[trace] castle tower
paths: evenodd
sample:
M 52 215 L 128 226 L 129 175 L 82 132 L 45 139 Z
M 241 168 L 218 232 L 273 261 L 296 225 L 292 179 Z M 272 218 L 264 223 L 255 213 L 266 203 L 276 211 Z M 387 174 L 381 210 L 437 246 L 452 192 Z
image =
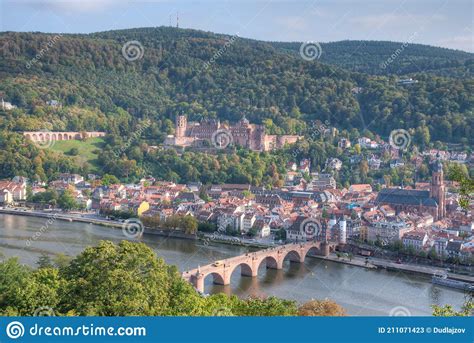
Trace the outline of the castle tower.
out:
M 186 116 L 182 115 L 178 115 L 176 118 L 175 123 L 175 136 L 176 138 L 180 138 L 185 137 L 186 133 L 187 125 L 187 120 Z
M 265 127 L 262 125 L 256 125 L 255 140 L 255 150 L 264 151 L 266 151 L 265 142 L 266 136 L 265 131 Z
M 444 176 L 442 163 L 439 161 L 437 161 L 434 168 L 432 176 L 431 193 L 431 197 L 437 201 L 438 205 L 438 213 L 437 220 L 444 218 L 446 215 L 445 195 L 445 191 Z

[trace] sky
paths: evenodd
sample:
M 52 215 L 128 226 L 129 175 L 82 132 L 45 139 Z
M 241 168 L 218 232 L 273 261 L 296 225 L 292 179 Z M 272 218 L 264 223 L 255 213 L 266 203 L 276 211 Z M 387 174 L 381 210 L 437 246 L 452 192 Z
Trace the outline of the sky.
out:
M 196 29 L 268 41 L 302 41 L 325 42 L 345 40 L 384 40 L 426 44 L 474 52 L 474 5 L 472 0 L 277 0 L 75 0 L 0 0 L 0 31 L 33 31 L 63 33 L 85 33 L 137 27 L 175 26 L 179 15 L 179 27 Z

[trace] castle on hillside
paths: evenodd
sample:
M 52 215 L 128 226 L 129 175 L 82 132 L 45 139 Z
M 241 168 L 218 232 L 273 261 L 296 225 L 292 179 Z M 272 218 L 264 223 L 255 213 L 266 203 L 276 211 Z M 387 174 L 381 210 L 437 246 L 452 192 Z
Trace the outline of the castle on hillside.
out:
M 418 210 L 421 212 L 426 212 L 431 214 L 436 221 L 446 217 L 446 192 L 444 180 L 443 167 L 439 159 L 434 166 L 432 177 L 431 186 L 429 191 L 419 190 L 414 190 L 391 188 L 382 189 L 379 193 L 375 202 L 380 205 L 391 205 L 397 212 Z
M 197 147 L 204 146 L 204 141 L 218 146 L 220 144 L 219 137 L 226 135 L 226 146 L 230 143 L 237 145 L 256 151 L 269 151 L 281 148 L 286 144 L 293 144 L 303 137 L 295 135 L 269 135 L 265 133 L 265 129 L 263 125 L 251 124 L 244 116 L 239 122 L 234 125 L 229 126 L 221 124 L 218 119 L 209 119 L 199 123 L 195 122 L 188 122 L 186 116 L 182 115 L 177 115 L 175 122 L 175 135 L 166 137 L 164 144 L 168 146 L 193 147 Z

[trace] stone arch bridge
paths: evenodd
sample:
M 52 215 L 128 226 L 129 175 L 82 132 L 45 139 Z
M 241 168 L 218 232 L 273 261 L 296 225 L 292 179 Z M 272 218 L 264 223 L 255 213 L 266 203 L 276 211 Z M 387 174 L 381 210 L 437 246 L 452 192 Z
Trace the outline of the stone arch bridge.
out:
M 274 247 L 255 252 L 251 252 L 238 256 L 220 261 L 191 270 L 184 272 L 181 276 L 189 282 L 200 292 L 204 293 L 204 282 L 207 276 L 212 275 L 214 284 L 229 285 L 232 274 L 236 268 L 241 267 L 241 275 L 252 277 L 256 277 L 261 264 L 264 262 L 267 268 L 276 269 L 282 269 L 285 258 L 288 257 L 291 262 L 303 263 L 306 256 L 317 255 L 328 256 L 330 252 L 335 250 L 337 243 L 311 241 L 311 242 L 287 244 L 282 246 Z
M 86 132 L 62 132 L 40 131 L 26 131 L 22 134 L 29 139 L 34 142 L 56 141 L 69 140 L 77 140 L 85 138 L 98 137 L 102 137 L 107 134 L 104 132 L 99 132 L 95 131 L 91 132 L 90 131 Z

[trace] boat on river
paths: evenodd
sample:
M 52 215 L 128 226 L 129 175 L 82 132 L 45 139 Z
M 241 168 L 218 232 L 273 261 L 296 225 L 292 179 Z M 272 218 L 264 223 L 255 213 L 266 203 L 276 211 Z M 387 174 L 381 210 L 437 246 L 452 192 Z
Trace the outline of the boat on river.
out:
M 471 292 L 474 292 L 474 285 L 468 282 L 461 281 L 448 278 L 449 277 L 445 274 L 434 274 L 432 278 L 432 283 L 437 285 L 464 290 Z

